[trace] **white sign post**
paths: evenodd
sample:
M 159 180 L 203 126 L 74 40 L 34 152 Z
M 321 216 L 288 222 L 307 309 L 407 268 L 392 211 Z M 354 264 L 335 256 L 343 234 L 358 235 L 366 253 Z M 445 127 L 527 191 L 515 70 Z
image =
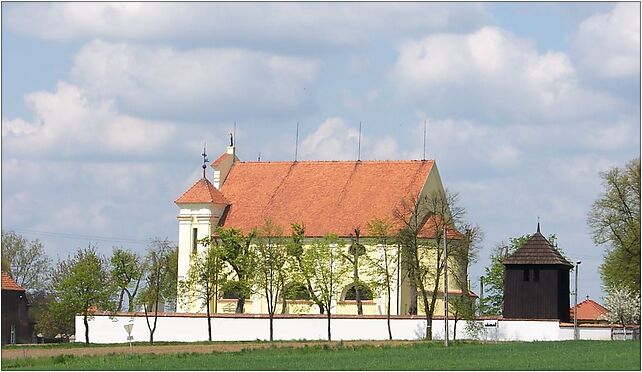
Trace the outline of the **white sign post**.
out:
M 133 323 L 129 323 L 131 324 L 125 324 L 124 327 L 128 335 L 127 340 L 128 340 L 130 345 L 130 349 L 132 348 L 132 344 L 133 336 L 131 336 L 131 332 L 133 327 Z

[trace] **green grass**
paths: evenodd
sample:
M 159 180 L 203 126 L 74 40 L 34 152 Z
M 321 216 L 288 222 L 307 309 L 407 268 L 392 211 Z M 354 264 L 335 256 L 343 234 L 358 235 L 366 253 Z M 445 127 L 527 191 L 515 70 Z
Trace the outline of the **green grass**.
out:
M 126 354 L 83 357 L 64 356 L 30 359 L 2 360 L 2 369 L 77 370 L 370 370 L 640 370 L 640 341 L 565 341 L 560 342 L 522 342 L 488 343 L 458 342 L 446 348 L 439 342 L 418 342 L 407 346 L 387 347 L 357 346 L 320 346 L 296 348 L 277 348 L 226 353 L 215 353 L 205 354 L 187 353 L 158 355 L 146 354 Z

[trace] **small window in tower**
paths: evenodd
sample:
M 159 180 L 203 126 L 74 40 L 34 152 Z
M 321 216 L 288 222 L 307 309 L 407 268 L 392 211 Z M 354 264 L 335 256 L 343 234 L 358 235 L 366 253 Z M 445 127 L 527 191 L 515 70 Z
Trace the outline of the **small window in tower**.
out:
M 197 228 L 193 228 L 192 245 L 192 252 L 195 253 L 196 253 L 197 249 Z
M 530 279 L 529 273 L 529 269 L 524 269 L 523 272 L 523 280 L 525 281 L 529 281 Z
M 533 269 L 533 281 L 538 282 L 539 280 L 539 269 Z

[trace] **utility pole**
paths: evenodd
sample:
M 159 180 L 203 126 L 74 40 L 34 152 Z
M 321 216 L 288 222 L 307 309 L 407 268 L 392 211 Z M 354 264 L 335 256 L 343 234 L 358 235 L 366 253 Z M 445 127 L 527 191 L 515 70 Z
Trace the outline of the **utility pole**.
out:
M 483 315 L 482 307 L 484 295 L 484 284 L 483 279 L 484 281 L 484 276 L 480 276 L 480 303 L 478 311 L 480 316 Z
M 444 346 L 447 347 L 449 346 L 449 337 L 448 314 L 448 257 L 447 234 L 447 226 L 444 226 L 444 315 L 445 329 Z
M 581 263 L 581 261 L 577 261 L 575 267 L 575 281 L 574 302 L 574 340 L 578 340 L 579 338 L 579 331 L 577 321 L 577 314 L 578 310 L 577 306 L 578 290 L 578 278 L 579 266 Z

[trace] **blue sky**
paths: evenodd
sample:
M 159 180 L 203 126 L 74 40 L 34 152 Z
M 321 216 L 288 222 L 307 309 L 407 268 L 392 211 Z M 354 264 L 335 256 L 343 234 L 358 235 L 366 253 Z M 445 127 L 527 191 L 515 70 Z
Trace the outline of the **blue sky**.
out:
M 512 237 L 534 232 L 539 215 L 544 234 L 556 233 L 560 246 L 572 260 L 582 260 L 580 296 L 602 297 L 598 269 L 605 247 L 594 247 L 586 223 L 587 212 L 601 191 L 599 172 L 625 163 L 640 153 L 640 11 L 638 3 L 2 3 L 2 225 L 43 241 L 51 257 L 63 257 L 92 240 L 105 255 L 117 244 L 143 251 L 145 241 L 153 237 L 178 238 L 175 199 L 199 177 L 202 145 L 206 140 L 211 161 L 224 151 L 229 131 L 237 121 L 237 154 L 244 160 L 292 160 L 296 122 L 300 122 L 300 159 L 356 159 L 359 121 L 363 124 L 362 159 L 420 159 L 424 122 L 428 122 L 427 157 L 436 159 L 445 188 L 458 193 L 470 221 L 480 224 L 485 234 L 478 260 L 470 270 L 475 290 L 491 249 Z

